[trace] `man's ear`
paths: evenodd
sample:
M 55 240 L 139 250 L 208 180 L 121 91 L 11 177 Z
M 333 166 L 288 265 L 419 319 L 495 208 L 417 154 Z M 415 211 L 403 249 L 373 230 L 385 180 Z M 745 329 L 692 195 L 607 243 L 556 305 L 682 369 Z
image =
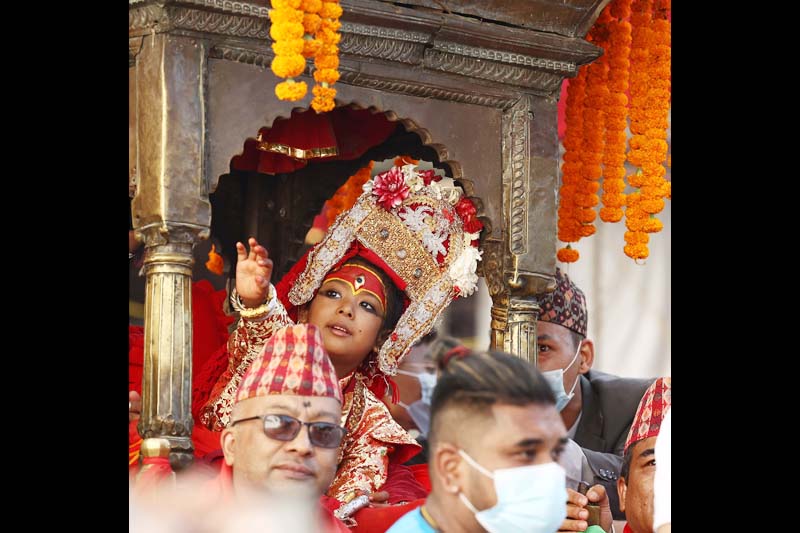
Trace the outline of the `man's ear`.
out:
M 625 512 L 625 502 L 627 487 L 625 480 L 622 476 L 617 479 L 617 490 L 619 498 L 619 506 L 621 512 Z
M 587 338 L 582 341 L 580 352 L 580 361 L 579 374 L 585 374 L 592 368 L 594 357 L 594 348 L 593 341 Z
M 236 440 L 235 431 L 233 428 L 226 428 L 222 431 L 221 438 L 222 450 L 224 455 L 225 461 L 228 466 L 234 466 L 234 461 Z
M 463 484 L 461 468 L 460 468 L 462 460 L 457 447 L 449 443 L 443 442 L 438 444 L 433 452 L 433 460 L 431 464 L 434 466 L 433 475 L 437 476 L 444 490 L 449 493 L 456 494 L 460 491 Z

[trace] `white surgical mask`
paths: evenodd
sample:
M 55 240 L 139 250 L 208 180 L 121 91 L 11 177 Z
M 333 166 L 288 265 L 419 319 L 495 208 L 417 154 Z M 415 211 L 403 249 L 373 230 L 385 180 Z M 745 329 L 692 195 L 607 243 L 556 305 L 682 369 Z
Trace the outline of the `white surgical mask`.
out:
M 419 430 L 421 435 L 424 437 L 428 435 L 430 424 L 430 406 L 433 390 L 436 384 L 437 378 L 435 373 L 415 373 L 399 369 L 398 368 L 397 373 L 414 377 L 420 382 L 421 398 L 409 404 L 399 401 L 398 404 L 407 410 L 412 420 Z
M 574 364 L 580 353 L 582 342 L 578 342 L 578 348 L 572 361 L 563 369 L 559 369 L 541 372 L 550 387 L 556 398 L 556 407 L 559 412 L 565 407 L 574 396 L 574 391 L 580 378 L 580 374 L 577 375 L 575 381 L 572 386 L 569 393 L 565 392 L 563 381 L 564 372 Z
M 554 533 L 566 517 L 566 481 L 564 469 L 554 462 L 537 465 L 500 469 L 491 472 L 479 464 L 461 449 L 459 452 L 469 464 L 483 474 L 493 479 L 498 502 L 491 508 L 479 511 L 472 504 L 463 493 L 459 491 L 459 498 L 475 515 L 477 521 L 490 533 Z

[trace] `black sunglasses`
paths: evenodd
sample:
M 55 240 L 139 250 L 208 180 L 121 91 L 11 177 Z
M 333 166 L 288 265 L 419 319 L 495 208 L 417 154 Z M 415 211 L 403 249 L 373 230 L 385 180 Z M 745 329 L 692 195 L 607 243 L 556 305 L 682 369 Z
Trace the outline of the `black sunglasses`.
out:
M 304 422 L 287 415 L 268 414 L 250 417 L 231 422 L 231 426 L 241 422 L 259 419 L 263 419 L 263 428 L 266 435 L 273 439 L 283 441 L 291 441 L 297 436 L 303 426 L 308 426 L 309 440 L 313 445 L 323 448 L 338 448 L 347 430 L 336 424 L 325 422 Z

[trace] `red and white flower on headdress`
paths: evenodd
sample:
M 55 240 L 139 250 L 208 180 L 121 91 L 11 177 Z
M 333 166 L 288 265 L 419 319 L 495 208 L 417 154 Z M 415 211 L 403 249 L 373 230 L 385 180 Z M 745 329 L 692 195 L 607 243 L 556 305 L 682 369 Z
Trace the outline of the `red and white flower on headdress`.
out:
M 388 171 L 376 175 L 373 181 L 367 182 L 370 186 L 372 194 L 378 197 L 377 203 L 387 210 L 399 206 L 408 196 L 411 190 L 406 183 L 406 178 L 401 169 L 397 167 L 393 167 Z

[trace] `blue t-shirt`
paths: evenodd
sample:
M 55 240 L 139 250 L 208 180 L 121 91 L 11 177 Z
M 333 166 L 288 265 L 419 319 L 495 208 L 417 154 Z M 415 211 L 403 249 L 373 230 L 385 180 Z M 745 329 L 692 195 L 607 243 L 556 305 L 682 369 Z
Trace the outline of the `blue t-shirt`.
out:
M 435 531 L 425 520 L 422 516 L 420 508 L 419 507 L 404 515 L 387 530 L 386 533 L 435 533 Z

